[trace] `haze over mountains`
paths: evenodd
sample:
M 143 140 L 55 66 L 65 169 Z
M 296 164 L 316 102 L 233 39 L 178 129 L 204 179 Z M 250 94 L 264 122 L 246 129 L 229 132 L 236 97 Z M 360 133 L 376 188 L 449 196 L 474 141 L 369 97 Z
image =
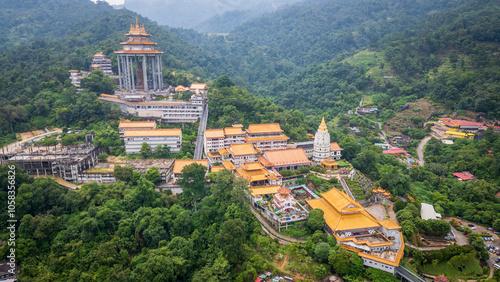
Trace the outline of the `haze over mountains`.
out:
M 161 25 L 167 25 L 171 27 L 193 28 L 202 32 L 228 32 L 243 22 L 266 12 L 274 11 L 288 4 L 300 1 L 300 0 L 219 0 L 212 1 L 194 0 L 179 1 L 175 0 L 125 0 L 124 4 L 115 6 L 117 8 L 123 7 L 136 12 L 155 21 Z

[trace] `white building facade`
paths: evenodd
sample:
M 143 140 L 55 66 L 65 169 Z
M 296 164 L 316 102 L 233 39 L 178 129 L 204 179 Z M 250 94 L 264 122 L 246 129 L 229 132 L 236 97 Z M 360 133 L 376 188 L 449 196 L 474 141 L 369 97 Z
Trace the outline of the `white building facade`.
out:
M 125 131 L 123 135 L 124 137 L 126 153 L 129 154 L 139 154 L 143 143 L 147 143 L 153 151 L 158 145 L 166 146 L 170 147 L 170 153 L 177 153 L 181 150 L 182 138 L 182 133 L 181 129 L 153 129 L 151 130 L 129 130 Z
M 320 125 L 317 132 L 316 131 L 314 142 L 313 157 L 313 161 L 318 162 L 326 160 L 331 155 L 330 148 L 330 135 L 327 129 L 326 122 L 325 124 L 324 116 Z

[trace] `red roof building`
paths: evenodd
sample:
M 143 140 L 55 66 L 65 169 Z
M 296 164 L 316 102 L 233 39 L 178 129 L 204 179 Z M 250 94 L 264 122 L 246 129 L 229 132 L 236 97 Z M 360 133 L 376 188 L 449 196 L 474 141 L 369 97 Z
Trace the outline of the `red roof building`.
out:
M 451 174 L 455 177 L 460 181 L 467 181 L 476 179 L 476 177 L 469 172 L 468 171 L 464 171 L 462 172 L 458 172 Z
M 385 150 L 384 149 L 383 154 L 405 154 L 408 152 L 400 148 L 391 148 L 389 149 Z

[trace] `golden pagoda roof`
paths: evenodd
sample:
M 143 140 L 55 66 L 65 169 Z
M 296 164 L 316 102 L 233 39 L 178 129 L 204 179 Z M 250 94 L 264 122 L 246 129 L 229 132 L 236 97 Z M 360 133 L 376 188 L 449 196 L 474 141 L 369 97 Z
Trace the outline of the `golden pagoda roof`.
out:
M 325 122 L 324 116 L 323 115 L 321 123 L 319 127 L 318 131 L 327 131 L 327 126 Z
M 136 19 L 136 23 L 135 28 L 131 23 L 129 33 L 124 35 L 130 36 L 128 35 L 135 35 L 150 36 L 150 34 L 149 34 L 145 31 L 144 24 L 141 25 L 143 26 L 139 26 L 137 16 Z
M 281 194 L 290 194 L 291 190 L 284 186 L 278 190 L 278 193 Z

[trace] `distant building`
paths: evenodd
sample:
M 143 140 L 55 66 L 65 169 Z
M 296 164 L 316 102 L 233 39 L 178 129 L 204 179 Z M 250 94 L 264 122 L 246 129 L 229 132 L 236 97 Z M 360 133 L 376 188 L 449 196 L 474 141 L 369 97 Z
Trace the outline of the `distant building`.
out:
M 290 189 L 285 187 L 281 187 L 273 196 L 273 205 L 278 211 L 283 213 L 286 212 L 293 212 L 300 211 L 300 209 L 296 208 L 297 204 L 297 202 L 293 196 L 292 197 Z
M 380 147 L 384 150 L 385 150 L 389 149 L 389 145 L 385 143 L 376 143 L 373 145 Z
M 124 134 L 125 130 L 146 130 L 155 129 L 156 127 L 156 122 L 154 121 L 136 121 L 124 120 L 126 121 L 121 121 L 118 127 L 119 129 L 119 134 L 122 139 Z
M 460 181 L 467 181 L 476 179 L 477 177 L 473 175 L 468 171 L 465 171 L 461 172 L 456 172 L 451 174 Z
M 250 163 L 257 162 L 257 154 L 262 152 L 251 143 L 245 143 L 243 144 L 232 144 L 227 150 L 229 157 L 233 163 L 237 167 L 242 167 L 242 164 L 246 163 Z
M 292 148 L 301 148 L 305 151 L 304 152 L 308 158 L 312 158 L 314 149 L 314 140 L 313 141 L 299 142 L 292 144 L 293 145 Z M 313 139 L 315 138 L 311 138 Z
M 70 75 L 69 79 L 71 80 L 72 85 L 73 85 L 78 88 L 80 88 L 80 85 L 81 79 L 88 73 L 84 72 L 80 72 L 77 70 L 69 70 Z
M 109 75 L 113 75 L 112 68 L 112 64 L 110 59 L 107 59 L 106 55 L 105 55 L 101 52 L 93 55 L 93 57 L 90 68 L 89 67 L 89 72 L 91 72 L 97 69 L 99 69 L 103 70 L 104 74 Z
M 170 147 L 170 153 L 178 153 L 181 149 L 182 138 L 182 134 L 181 129 L 150 129 L 146 130 L 126 130 L 123 135 L 125 143 L 126 154 L 139 154 L 143 143 L 146 143 L 151 146 L 152 151 L 159 145 L 166 146 Z
M 356 113 L 359 114 L 367 114 L 376 113 L 378 112 L 378 108 L 367 108 L 359 107 L 357 108 L 356 109 Z
M 187 90 L 195 92 L 198 92 L 203 94 L 206 95 L 208 91 L 208 87 L 209 88 L 206 83 L 192 83 L 188 89 Z
M 241 165 L 241 168 L 235 170 L 237 175 L 247 180 L 250 186 L 268 186 L 281 185 L 282 178 L 280 174 L 274 170 L 265 168 L 261 163 L 257 162 L 250 163 L 245 163 Z

